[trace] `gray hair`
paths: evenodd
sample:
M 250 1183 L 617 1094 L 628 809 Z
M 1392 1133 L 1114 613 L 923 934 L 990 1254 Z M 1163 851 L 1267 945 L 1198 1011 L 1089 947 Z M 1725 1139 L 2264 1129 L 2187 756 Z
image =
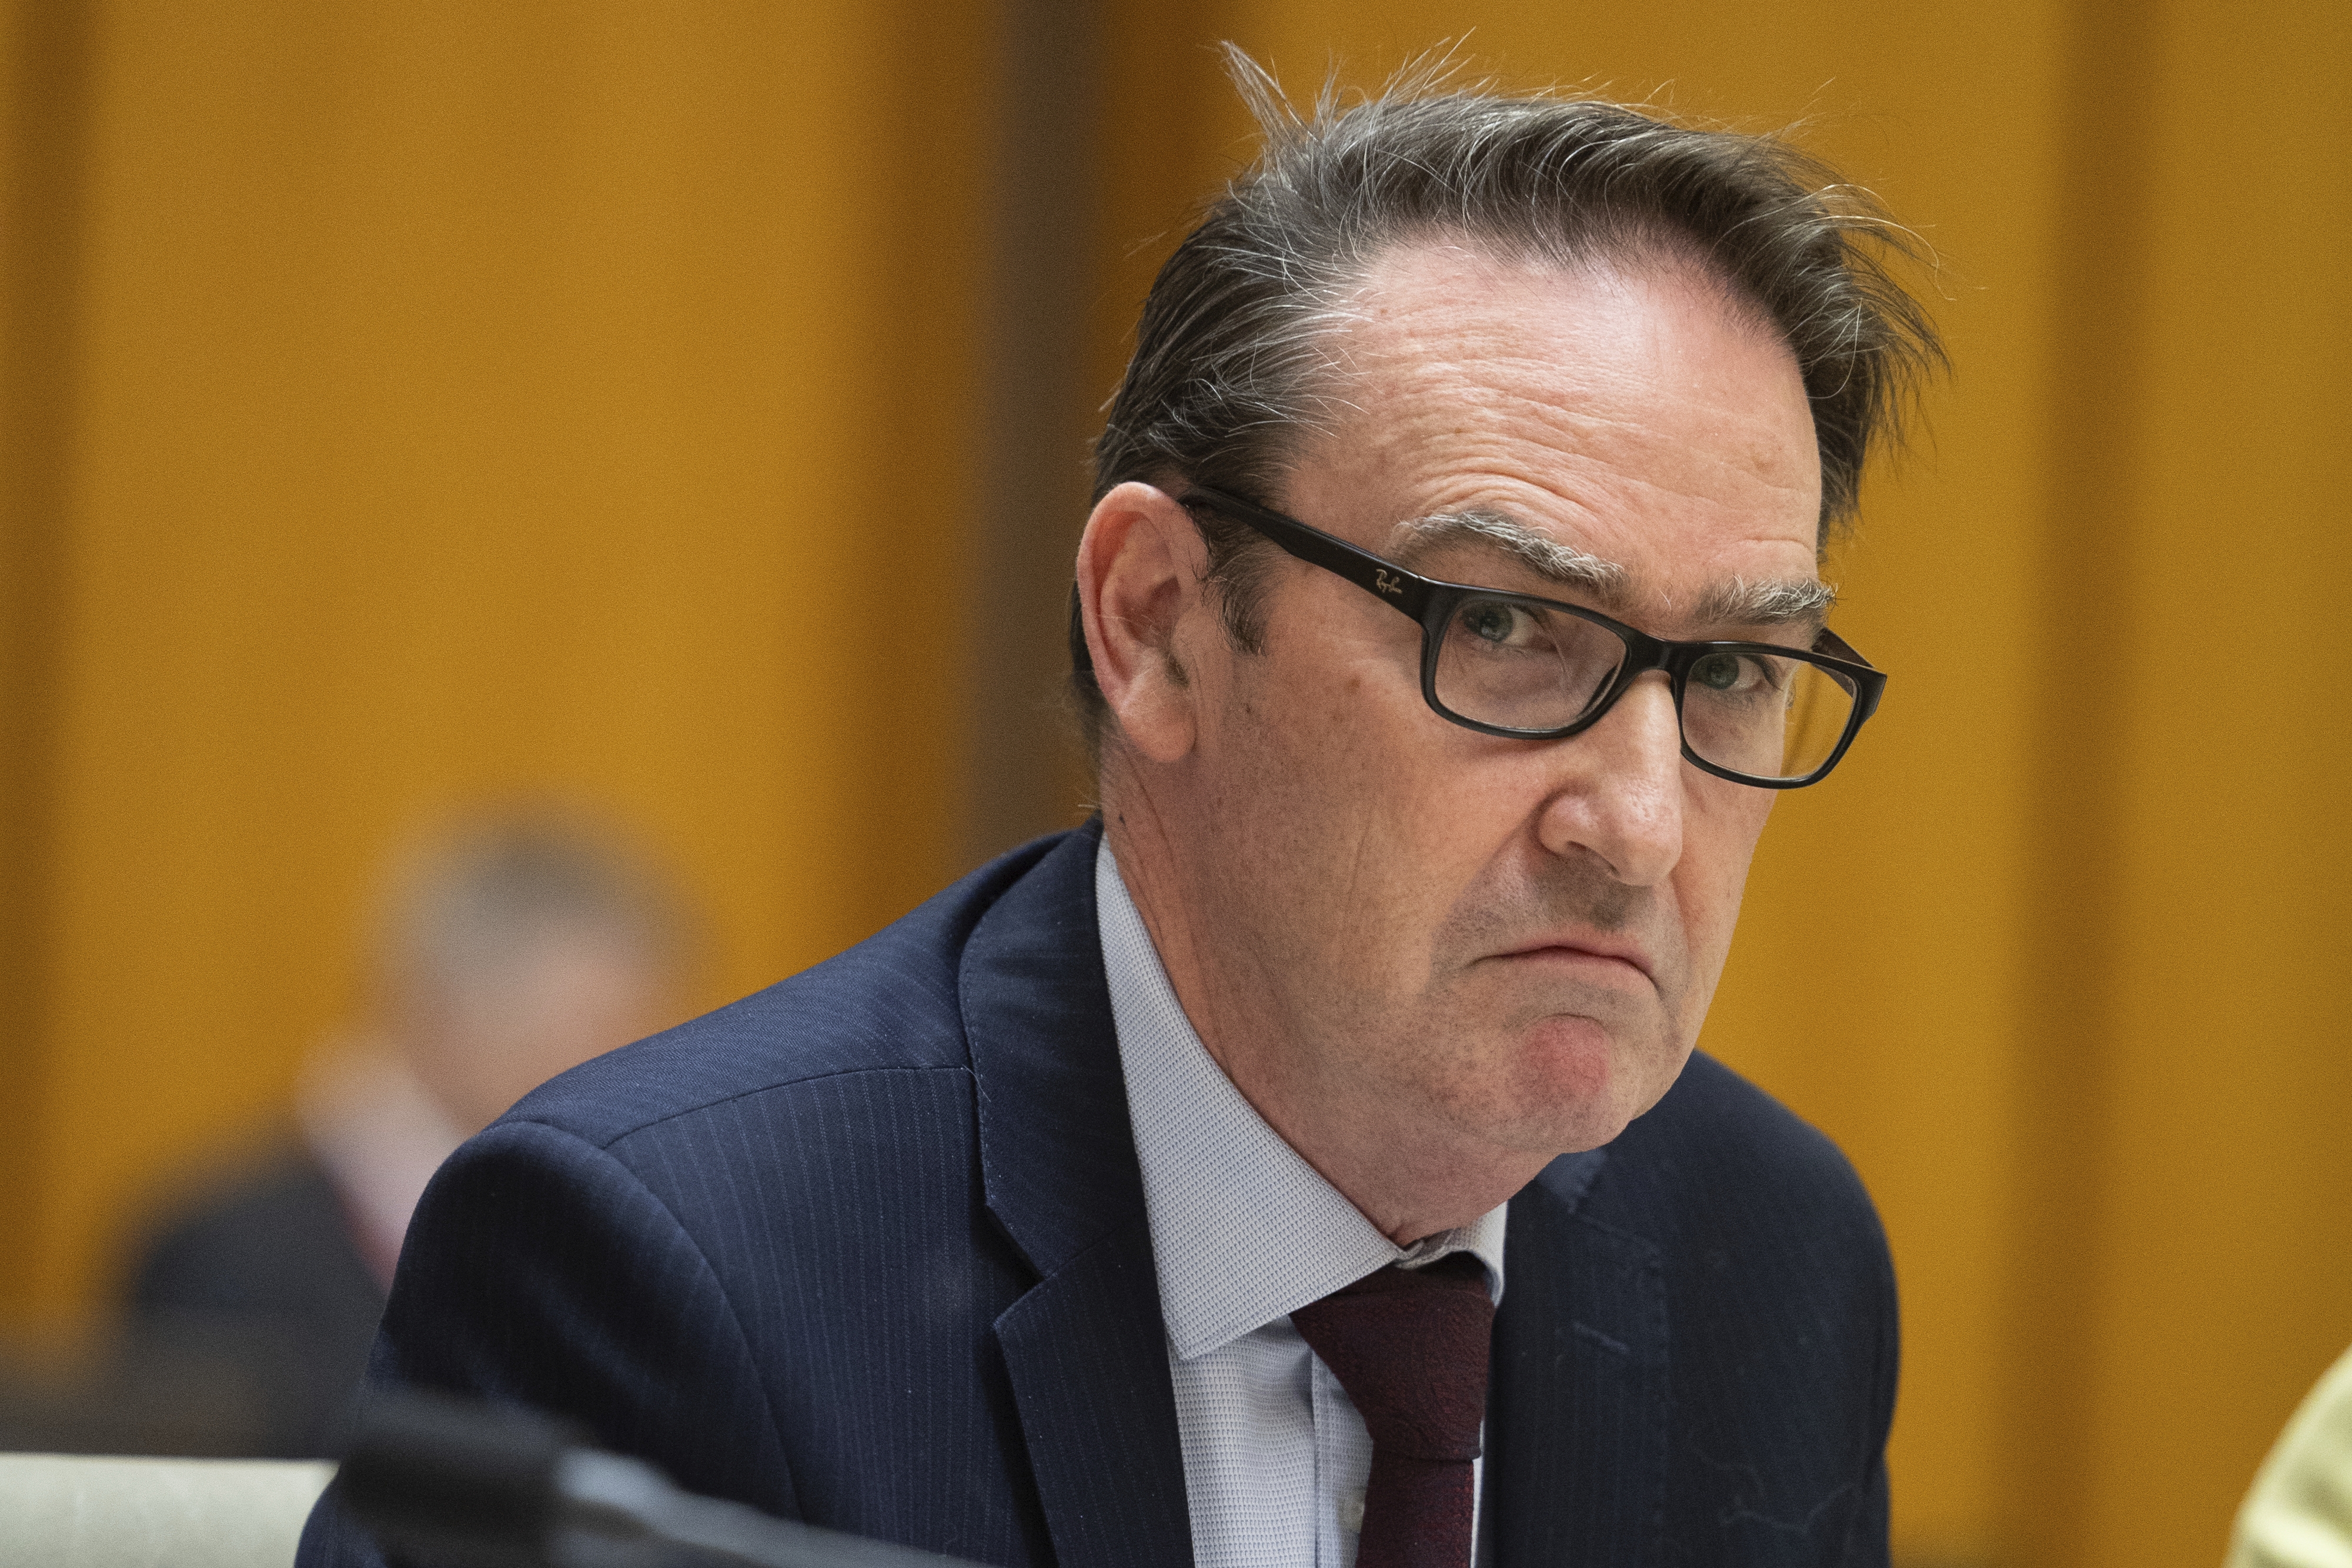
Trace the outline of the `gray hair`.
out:
M 615 943 L 658 967 L 675 961 L 688 935 L 682 907 L 668 883 L 623 839 L 593 819 L 555 805 L 523 803 L 491 808 L 460 821 L 412 850 L 396 873 L 381 913 L 379 959 L 384 981 L 411 995 L 442 996 L 506 984 L 538 945 L 548 939 L 582 937 Z
M 1417 239 L 1465 242 L 1503 258 L 1572 265 L 1690 256 L 1707 267 L 1781 333 L 1793 352 L 1812 405 L 1822 471 L 1822 540 L 1853 517 L 1865 458 L 1892 435 L 1908 395 L 1944 356 L 1926 313 L 1890 275 L 1882 255 L 1913 256 L 1913 244 L 1869 195 L 1779 139 L 1676 125 L 1652 111 L 1590 99 L 1506 96 L 1486 84 L 1457 86 L 1448 59 L 1425 60 L 1401 72 L 1378 97 L 1342 108 L 1329 84 L 1303 117 L 1264 68 L 1228 45 L 1229 71 L 1261 127 L 1262 149 L 1161 267 L 1141 312 L 1135 350 L 1095 449 L 1097 500 L 1121 482 L 1184 480 L 1263 497 L 1276 486 L 1305 437 L 1326 423 L 1330 333 L 1345 318 L 1347 296 L 1382 253 Z M 1196 512 L 1229 634 L 1242 649 L 1256 651 L 1255 573 L 1266 557 L 1255 533 L 1204 509 Z M 1073 695 L 1091 748 L 1108 714 L 1087 657 L 1073 599 Z

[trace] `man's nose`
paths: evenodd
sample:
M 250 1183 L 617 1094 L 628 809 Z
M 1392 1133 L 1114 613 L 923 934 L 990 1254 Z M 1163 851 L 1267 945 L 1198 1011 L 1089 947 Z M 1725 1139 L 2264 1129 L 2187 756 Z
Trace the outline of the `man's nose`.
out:
M 1659 671 L 1643 676 L 1595 726 L 1577 736 L 1556 743 L 1562 777 L 1543 809 L 1538 830 L 1546 848 L 1562 856 L 1580 850 L 1601 859 L 1620 883 L 1649 887 L 1664 882 L 1679 862 L 1683 845 L 1684 773 L 1678 717 L 1666 675 Z

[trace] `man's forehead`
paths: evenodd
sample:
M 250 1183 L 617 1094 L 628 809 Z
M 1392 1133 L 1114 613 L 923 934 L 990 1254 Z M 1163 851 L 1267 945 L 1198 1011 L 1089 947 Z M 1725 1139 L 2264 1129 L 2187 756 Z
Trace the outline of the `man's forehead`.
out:
M 1472 547 L 1513 568 L 1511 578 L 1576 588 L 1578 597 L 1639 624 L 1659 619 L 1817 623 L 1829 595 L 1812 578 L 1821 497 L 1818 446 L 1803 382 L 1784 339 L 1734 299 L 1706 269 L 1671 254 L 1579 267 L 1495 257 L 1461 246 L 1402 246 L 1369 268 L 1349 310 L 1335 319 L 1334 420 L 1300 455 L 1309 518 L 1348 519 L 1369 546 L 1426 553 L 1444 546 Z
M 1461 407 L 1532 402 L 1570 421 L 1589 411 L 1605 426 L 1612 414 L 1601 403 L 1702 405 L 1772 399 L 1811 432 L 1812 409 L 1787 336 L 1735 286 L 1704 261 L 1664 246 L 1574 261 L 1498 256 L 1465 245 L 1431 242 L 1397 245 L 1369 264 L 1354 288 L 1321 318 L 1326 360 L 1323 410 L 1335 428 L 1357 415 L 1377 421 L 1394 413 L 1398 400 L 1442 399 Z
M 1507 254 L 1467 241 L 1432 238 L 1394 244 L 1367 263 L 1354 285 L 1323 319 L 1341 365 L 1416 354 L 1444 340 L 1469 337 L 1527 347 L 1530 333 L 1542 341 L 1650 340 L 1647 319 L 1666 295 L 1702 299 L 1708 312 L 1779 350 L 1793 372 L 1796 361 L 1784 335 L 1755 302 L 1713 264 L 1686 247 L 1664 242 L 1636 242 L 1574 257 Z

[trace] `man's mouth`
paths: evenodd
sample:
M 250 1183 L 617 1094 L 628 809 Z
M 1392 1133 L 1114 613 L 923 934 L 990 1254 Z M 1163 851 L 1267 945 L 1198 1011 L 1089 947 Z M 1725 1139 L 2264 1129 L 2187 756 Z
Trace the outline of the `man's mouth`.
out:
M 1517 962 L 1558 966 L 1595 979 L 1638 979 L 1654 985 L 1654 964 L 1645 950 L 1635 942 L 1597 935 L 1549 936 L 1495 956 Z

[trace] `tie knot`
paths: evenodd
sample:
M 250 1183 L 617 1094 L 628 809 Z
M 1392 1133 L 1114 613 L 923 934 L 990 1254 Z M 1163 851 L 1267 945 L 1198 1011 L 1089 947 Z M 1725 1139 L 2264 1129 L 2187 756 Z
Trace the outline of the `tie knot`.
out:
M 1400 1458 L 1466 1463 L 1479 1455 L 1494 1313 L 1483 1266 L 1469 1253 L 1456 1253 L 1419 1270 L 1388 1266 L 1291 1314 L 1295 1327 L 1346 1389 L 1378 1451 Z

